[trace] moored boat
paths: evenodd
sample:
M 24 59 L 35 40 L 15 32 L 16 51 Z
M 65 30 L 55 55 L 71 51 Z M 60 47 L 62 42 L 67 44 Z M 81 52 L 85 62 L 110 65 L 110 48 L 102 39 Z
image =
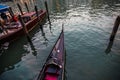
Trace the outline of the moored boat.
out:
M 54 46 L 47 59 L 41 71 L 40 72 L 39 76 L 38 76 L 37 80 L 64 80 L 65 70 L 65 56 L 64 41 L 64 33 L 62 28 L 62 31 L 59 37 Z
M 25 35 L 25 33 L 22 25 L 18 19 L 15 23 L 12 19 L 12 16 L 10 19 L 10 24 L 1 25 L 3 26 L 1 27 L 5 29 L 1 29 L 3 30 L 0 34 L 0 44 L 2 44 L 6 42 L 10 42 L 22 36 L 23 35 Z M 36 27 L 36 25 L 44 20 L 46 15 L 46 10 L 38 10 L 38 14 L 36 14 L 36 11 L 25 13 L 22 15 L 21 16 L 25 24 L 25 26 L 28 32 L 29 32 Z M 10 6 L 9 8 L 9 6 L 1 5 L 0 6 L 0 13 L 4 12 L 9 11 Z

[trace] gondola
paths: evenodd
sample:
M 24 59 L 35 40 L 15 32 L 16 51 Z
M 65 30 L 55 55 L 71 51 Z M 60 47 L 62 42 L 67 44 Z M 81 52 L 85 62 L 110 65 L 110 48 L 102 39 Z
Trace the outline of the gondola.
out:
M 48 57 L 41 71 L 40 72 L 39 77 L 38 75 L 37 80 L 64 80 L 65 74 L 65 55 L 64 40 L 64 35 L 63 28 L 61 32 L 61 33 L 53 48 Z
M 0 44 L 4 44 L 6 42 L 11 42 L 22 36 L 26 35 L 25 34 L 23 27 L 20 21 L 19 20 L 18 15 L 16 15 L 17 20 L 18 19 L 15 23 L 12 19 L 12 16 L 10 19 L 10 23 L 5 25 L 2 25 L 3 30 L 4 31 L 0 32 Z M 43 9 L 39 10 L 38 9 L 38 14 L 37 16 L 36 11 L 27 12 L 22 15 L 21 16 L 25 24 L 25 29 L 26 27 L 27 32 L 29 32 L 35 28 L 37 24 L 45 20 L 46 14 L 46 10 L 41 10 Z M 4 12 L 4 13 L 8 12 L 6 13 L 10 13 L 10 6 L 2 5 L 0 3 L 0 13 Z M 1 20 L 0 23 L 1 24 Z M 1 25 L 0 26 L 1 29 Z

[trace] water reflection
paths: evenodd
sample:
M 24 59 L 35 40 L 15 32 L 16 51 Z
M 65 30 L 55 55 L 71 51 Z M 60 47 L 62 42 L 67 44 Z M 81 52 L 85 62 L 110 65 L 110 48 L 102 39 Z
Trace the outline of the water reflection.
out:
M 45 42 L 43 43 L 47 46 L 48 45 L 48 41 L 49 41 L 46 36 L 44 30 L 43 25 L 40 25 L 40 29 Z
M 65 42 L 67 50 L 67 64 L 66 62 L 67 76 L 68 80 L 75 80 L 73 79 L 80 80 L 119 80 L 120 78 L 120 73 L 119 75 L 120 69 L 120 64 L 119 66 L 120 60 L 120 56 L 114 55 L 120 52 L 116 51 L 112 51 L 113 56 L 106 56 L 104 52 L 106 50 L 106 54 L 108 54 L 111 50 L 113 43 L 114 42 L 109 42 L 107 49 L 106 48 L 107 41 L 112 29 L 112 24 L 114 20 L 114 16 L 115 16 L 113 13 L 119 14 L 120 8 L 119 4 L 119 0 L 47 0 L 48 2 L 50 12 L 50 16 L 52 24 L 52 28 L 54 29 L 54 33 L 57 35 L 59 29 L 61 25 L 61 21 L 65 23 Z M 38 60 L 37 61 L 33 61 L 33 63 L 38 62 L 38 64 L 42 64 L 43 61 L 45 61 L 46 57 L 43 57 L 43 55 L 48 55 L 47 53 L 49 52 L 49 48 L 44 48 L 44 51 L 39 48 L 41 48 L 45 47 L 41 45 L 40 41 L 40 37 L 45 38 L 41 41 L 43 42 L 42 44 L 48 45 L 48 43 L 50 43 L 54 44 L 55 37 L 49 35 L 49 29 L 46 33 L 44 28 L 38 27 L 40 28 L 35 29 L 37 35 L 34 35 L 35 33 L 33 34 L 36 41 L 32 40 L 33 44 L 31 45 L 34 46 L 33 50 L 31 49 L 33 52 L 37 45 L 38 49 L 39 47 L 38 53 L 32 54 L 32 57 L 37 56 Z M 7 54 L 5 58 L 3 55 L 3 60 L 1 60 L 0 65 L 0 66 L 3 65 L 8 64 L 7 68 L 4 67 L 1 71 L 5 71 L 8 68 L 12 69 L 14 68 L 15 70 L 15 64 L 16 64 L 20 62 L 23 55 L 25 55 L 31 59 L 31 56 L 26 55 L 26 51 L 24 50 L 23 45 L 28 44 L 27 40 L 26 43 L 21 44 L 20 40 L 19 42 L 21 47 L 19 49 L 17 46 L 15 49 L 17 49 L 18 48 L 18 52 L 14 51 L 11 51 L 9 56 L 9 52 L 7 52 L 8 56 L 7 58 Z M 9 65 L 9 58 L 12 54 L 16 54 L 16 55 L 18 59 L 19 60 L 11 59 L 14 63 Z M 29 65 L 26 62 L 25 64 L 29 66 L 27 67 L 31 67 L 31 66 L 32 61 Z M 38 68 L 40 71 L 41 66 L 37 66 L 40 68 Z M 31 75 L 28 75 L 27 78 L 31 77 Z M 29 72 L 32 68 L 28 68 Z M 36 0 L 37 3 L 41 0 Z M 19 58 L 16 53 L 19 53 Z M 23 70 L 26 72 L 25 68 L 21 70 Z M 43 34 L 39 34 L 40 31 Z M 5 75 L 8 76 L 7 72 Z M 13 48 L 10 50 L 15 50 Z M 43 60 L 39 59 L 44 58 Z M 8 60 L 8 62 L 6 61 L 4 60 Z M 25 73 L 21 73 L 19 74 L 23 74 Z M 15 75 L 13 76 L 17 76 L 19 75 Z M 14 46 L 17 45 L 16 43 Z M 29 46 L 25 47 L 28 48 Z M 29 51 L 27 54 L 30 53 Z M 16 73 L 15 71 L 12 72 Z M 33 66 L 36 67 L 36 66 L 37 65 Z M 48 23 L 47 26 L 48 28 Z M 119 45 L 118 48 L 120 47 Z M 24 60 L 27 61 L 29 60 Z M 4 61 L 3 63 L 1 62 Z M 13 67 L 10 66 L 12 65 Z M 35 67 L 33 70 L 34 71 Z M 37 74 L 32 74 L 35 75 Z
M 1 74 L 5 71 L 7 71 L 15 68 L 15 64 L 21 61 L 22 56 L 24 55 L 25 51 L 23 47 L 23 45 L 25 42 L 23 39 L 22 41 L 13 43 L 14 44 L 9 46 L 11 47 L 7 49 L 9 50 L 6 50 L 0 57 L 0 74 Z M 14 50 L 14 46 L 16 45 L 16 47 Z M 15 49 L 17 49 L 17 53 L 16 50 Z
M 7 42 L 5 43 L 0 45 L 0 56 L 1 56 L 3 52 L 4 54 L 4 51 L 8 49 L 9 45 L 9 42 Z
M 33 55 L 36 56 L 37 56 L 37 52 L 35 48 L 35 46 L 34 46 L 32 41 L 28 41 L 30 45 L 32 52 Z
M 17 68 L 16 67 L 15 65 L 19 63 L 20 62 L 21 62 L 23 56 L 25 56 L 30 53 L 32 53 L 33 56 L 37 56 L 37 50 L 34 45 L 32 38 L 32 37 L 36 35 L 34 34 L 41 30 L 41 34 L 44 39 L 44 40 L 43 44 L 47 46 L 48 44 L 48 39 L 46 37 L 43 27 L 44 21 L 42 25 L 41 23 L 41 26 L 38 25 L 35 29 L 31 31 L 30 36 L 30 40 L 32 41 L 28 41 L 26 37 L 26 36 L 20 38 L 22 39 L 17 40 L 9 45 L 9 48 L 6 50 L 3 49 L 3 51 L 1 55 L 0 56 L 0 75 L 4 72 L 10 70 Z M 31 49 L 28 49 L 29 48 Z

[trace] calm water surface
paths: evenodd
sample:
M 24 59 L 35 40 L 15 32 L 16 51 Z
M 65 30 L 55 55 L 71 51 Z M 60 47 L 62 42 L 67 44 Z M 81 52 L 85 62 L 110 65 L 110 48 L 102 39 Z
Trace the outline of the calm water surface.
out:
M 67 57 L 66 66 L 66 74 L 67 80 L 120 80 L 120 30 L 118 30 L 113 46 L 110 53 L 108 54 L 105 53 L 109 40 L 109 37 L 113 27 L 115 19 L 119 14 L 120 10 L 120 1 L 118 0 L 47 0 L 49 5 L 49 9 L 52 25 L 52 29 L 50 33 L 50 31 L 48 22 L 43 25 L 46 38 L 49 40 L 45 41 L 44 37 L 43 37 L 39 28 L 39 26 L 30 33 L 31 37 L 35 50 L 36 48 L 36 53 L 31 47 L 25 37 L 23 37 L 9 45 L 8 49 L 4 51 L 0 57 L 0 80 L 32 80 L 36 78 L 52 48 L 61 30 L 62 23 L 64 24 L 65 32 L 65 45 L 67 52 L 67 54 L 66 59 Z M 32 5 L 29 7 L 34 6 L 34 4 L 38 5 L 39 8 L 43 8 L 45 9 L 43 2 L 45 0 L 36 0 L 36 2 L 30 2 L 28 3 Z M 9 3 L 4 3 L 9 5 L 14 6 L 14 2 L 13 4 Z M 13 6 L 14 10 L 19 11 L 14 7 Z

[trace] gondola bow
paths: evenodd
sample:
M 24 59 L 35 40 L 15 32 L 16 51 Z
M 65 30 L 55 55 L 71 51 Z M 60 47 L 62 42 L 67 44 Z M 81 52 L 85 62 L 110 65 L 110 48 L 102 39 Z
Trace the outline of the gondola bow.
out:
M 60 35 L 53 48 L 46 61 L 37 79 L 38 80 L 63 80 L 64 79 L 64 75 L 65 63 L 65 56 L 64 41 L 64 33 L 62 28 L 62 31 Z

